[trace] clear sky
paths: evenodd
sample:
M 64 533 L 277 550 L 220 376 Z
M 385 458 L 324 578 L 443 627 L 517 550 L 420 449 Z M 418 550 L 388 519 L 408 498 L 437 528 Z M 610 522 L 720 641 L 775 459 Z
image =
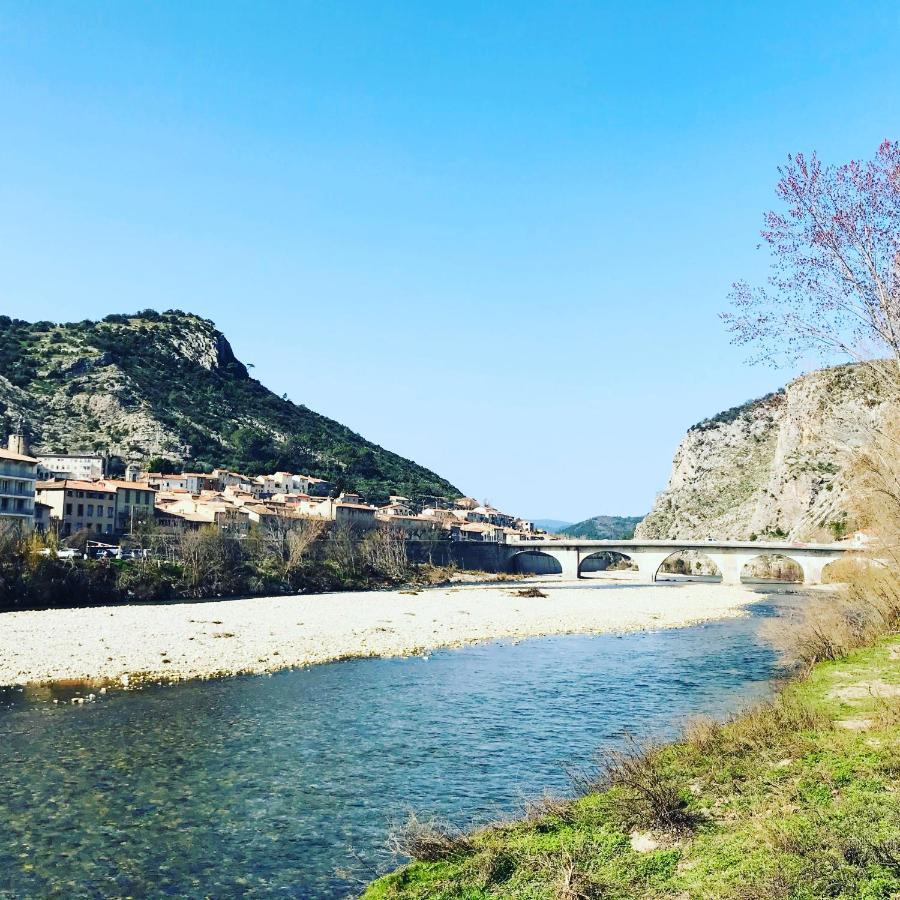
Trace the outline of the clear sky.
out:
M 762 276 L 766 260 L 756 248 L 762 212 L 772 204 L 777 166 L 790 151 L 815 149 L 834 162 L 871 154 L 884 137 L 900 138 L 900 4 L 893 2 L 451 2 L 24 2 L 0 0 L 0 312 L 27 319 L 75 320 L 146 308 L 182 308 L 214 319 L 264 384 L 439 472 L 465 491 L 521 515 L 567 518 L 645 512 L 665 483 L 676 442 L 693 422 L 779 386 L 795 372 L 748 368 L 716 319 L 733 279 Z

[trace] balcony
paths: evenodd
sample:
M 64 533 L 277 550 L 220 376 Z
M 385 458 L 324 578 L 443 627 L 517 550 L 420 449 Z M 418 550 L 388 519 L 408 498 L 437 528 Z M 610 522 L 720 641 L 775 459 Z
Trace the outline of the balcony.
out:
M 34 483 L 27 481 L 16 481 L 4 483 L 0 478 L 0 497 L 34 497 Z
M 0 462 L 0 477 L 11 477 L 33 481 L 36 479 L 36 470 L 34 466 L 4 462 Z

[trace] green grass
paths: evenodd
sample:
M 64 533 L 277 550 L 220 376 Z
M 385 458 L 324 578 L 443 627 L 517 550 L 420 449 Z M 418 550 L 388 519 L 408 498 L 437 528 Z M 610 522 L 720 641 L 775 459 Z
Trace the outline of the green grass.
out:
M 413 862 L 371 884 L 364 895 L 367 900 L 474 900 L 481 897 L 520 900 L 623 898 L 772 898 L 865 900 L 900 897 L 900 639 L 894 637 L 849 655 L 844 661 L 818 664 L 804 680 L 790 684 L 776 700 L 720 726 L 703 722 L 687 730 L 684 741 L 650 751 L 648 777 L 675 789 L 686 809 L 699 823 L 690 831 L 670 835 L 655 827 L 640 795 L 621 785 L 595 790 L 570 803 L 554 805 L 550 812 L 473 833 L 459 853 L 439 862 Z M 660 846 L 648 852 L 633 851 L 630 834 L 648 830 Z M 845 728 L 849 719 L 864 727 Z

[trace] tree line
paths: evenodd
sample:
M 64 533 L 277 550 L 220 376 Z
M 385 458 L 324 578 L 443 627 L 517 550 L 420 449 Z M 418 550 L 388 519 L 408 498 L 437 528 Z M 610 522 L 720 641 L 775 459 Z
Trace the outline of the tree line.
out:
M 362 532 L 346 525 L 311 519 L 303 519 L 290 522 L 278 520 L 252 529 L 248 535 L 235 536 L 211 526 L 177 535 L 164 533 L 150 524 L 136 530 L 135 543 L 145 552 L 132 559 L 67 559 L 56 556 L 57 544 L 54 536 L 27 535 L 14 528 L 0 530 L 0 609 L 72 607 L 134 601 L 156 601 L 365 589 L 397 585 L 416 575 L 416 568 L 408 562 L 404 532 L 384 525 Z

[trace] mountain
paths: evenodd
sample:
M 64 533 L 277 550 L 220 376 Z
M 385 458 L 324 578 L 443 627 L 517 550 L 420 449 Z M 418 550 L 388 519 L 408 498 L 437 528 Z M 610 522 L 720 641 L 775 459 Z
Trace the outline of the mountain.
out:
M 572 523 L 560 520 L 552 519 L 537 519 L 533 522 L 536 528 L 552 533 L 557 533 L 565 528 L 569 527 Z
M 801 540 L 831 540 L 851 529 L 849 490 L 853 452 L 868 443 L 886 408 L 875 364 L 847 365 L 816 371 L 795 379 L 781 390 L 726 411 L 693 426 L 677 448 L 668 484 L 636 532 L 642 538 L 744 539 L 785 538 Z
M 119 466 L 129 462 L 161 464 L 160 459 L 202 470 L 223 466 L 252 474 L 280 470 L 307 473 L 361 491 L 374 500 L 393 492 L 416 498 L 431 496 L 460 497 L 460 490 L 428 469 L 370 442 L 339 423 L 278 396 L 249 375 L 247 368 L 236 358 L 228 341 L 210 320 L 176 310 L 160 314 L 149 310 L 132 315 L 111 315 L 100 321 L 59 324 L 48 322 L 29 323 L 0 315 L 0 423 L 8 433 L 21 420 L 35 452 L 95 451 L 109 453 Z
M 634 536 L 636 526 L 643 520 L 642 516 L 627 517 L 599 515 L 562 529 L 560 533 L 571 537 L 598 540 L 614 540 L 629 539 Z

